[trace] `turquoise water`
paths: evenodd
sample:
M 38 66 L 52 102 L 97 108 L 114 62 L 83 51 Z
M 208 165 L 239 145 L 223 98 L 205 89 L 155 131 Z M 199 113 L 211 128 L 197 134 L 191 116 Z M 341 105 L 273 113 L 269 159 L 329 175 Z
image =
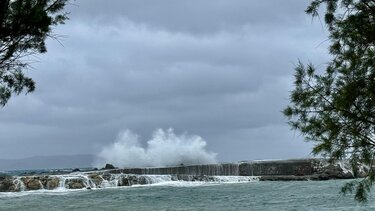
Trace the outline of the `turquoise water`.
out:
M 268 182 L 228 183 L 220 184 L 196 182 L 180 182 L 133 187 L 111 188 L 91 190 L 42 192 L 44 191 L 13 193 L 0 193 L 0 210 L 375 210 L 375 198 L 371 196 L 368 204 L 360 205 L 353 200 L 353 196 L 343 196 L 339 194 L 340 188 L 346 181 L 340 180 L 334 180 L 332 181 L 311 181 L 289 182 Z

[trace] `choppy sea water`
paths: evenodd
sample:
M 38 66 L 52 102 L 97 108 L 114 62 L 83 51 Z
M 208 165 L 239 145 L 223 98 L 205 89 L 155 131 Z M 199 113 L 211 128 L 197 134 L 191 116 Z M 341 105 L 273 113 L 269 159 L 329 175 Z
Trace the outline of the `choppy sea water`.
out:
M 341 186 L 348 181 L 340 180 L 332 180 L 330 181 L 310 181 L 288 182 L 261 182 L 235 183 L 215 183 L 193 182 L 170 182 L 150 185 L 90 190 L 84 190 L 68 191 L 64 190 L 48 191 L 32 191 L 16 193 L 0 193 L 0 210 L 375 210 L 375 197 L 371 196 L 368 203 L 363 205 L 357 203 L 353 200 L 353 196 L 343 196 L 339 194 Z

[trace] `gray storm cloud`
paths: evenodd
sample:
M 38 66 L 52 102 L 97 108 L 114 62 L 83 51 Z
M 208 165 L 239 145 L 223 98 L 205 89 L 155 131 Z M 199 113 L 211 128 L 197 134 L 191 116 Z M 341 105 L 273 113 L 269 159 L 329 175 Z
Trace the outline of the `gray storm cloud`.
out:
M 137 0 L 91 1 L 76 0 L 69 8 L 71 18 L 64 26 L 58 27 L 55 33 L 61 35 L 61 44 L 53 40 L 48 40 L 48 53 L 34 58 L 38 60 L 27 73 L 37 81 L 37 90 L 33 93 L 12 98 L 8 105 L 0 110 L 0 157 L 11 158 L 39 155 L 74 154 L 97 154 L 105 147 L 111 145 L 118 131 L 127 128 L 145 138 L 156 128 L 174 128 L 177 134 L 187 131 L 204 137 L 207 143 L 206 150 L 216 152 L 218 161 L 236 161 L 246 159 L 288 158 L 308 156 L 312 145 L 303 142 L 300 136 L 289 129 L 280 111 L 287 105 L 292 84 L 293 66 L 299 59 L 319 64 L 328 60 L 325 43 L 326 37 L 318 20 L 313 22 L 304 12 L 309 0 L 267 1 L 248 1 L 210 0 L 192 4 L 187 1 L 162 0 L 155 3 Z M 148 138 L 138 139 L 140 146 L 147 146 Z

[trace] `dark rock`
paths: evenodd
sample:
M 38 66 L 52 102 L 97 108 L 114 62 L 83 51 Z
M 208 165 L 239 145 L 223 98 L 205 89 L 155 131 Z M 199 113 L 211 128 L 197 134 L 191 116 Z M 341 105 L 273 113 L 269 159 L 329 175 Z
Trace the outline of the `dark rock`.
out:
M 188 181 L 192 181 L 192 175 L 178 174 L 177 176 L 177 180 Z
M 3 179 L 0 181 L 0 192 L 12 192 L 17 191 L 18 188 L 17 188 L 13 182 L 13 178 L 12 177 L 8 178 L 10 177 Z
M 118 182 L 118 186 L 130 186 L 131 184 L 128 178 L 126 177 L 122 177 Z
M 103 179 L 109 181 L 110 181 L 112 176 L 110 176 L 112 175 L 108 173 L 104 173 L 102 176 Z
M 115 174 L 119 174 L 123 173 L 128 174 L 128 172 L 124 172 L 124 169 L 111 169 L 113 170 L 108 170 L 108 173 Z M 132 172 L 132 173 L 137 174 L 142 174 L 140 173 L 136 173 Z M 103 169 L 104 171 L 104 168 Z
M 73 172 L 78 172 L 82 171 L 78 168 L 76 168 L 71 171 Z
M 139 183 L 137 176 L 131 175 L 127 177 L 129 185 L 129 186 L 134 185 L 140 184 Z
M 84 183 L 82 179 L 67 179 L 65 182 L 65 187 L 68 189 L 81 189 L 85 187 Z
M 85 187 L 83 183 L 81 182 L 76 182 L 78 183 L 74 183 L 69 186 L 70 189 L 81 189 Z
M 115 169 L 115 167 L 111 164 L 106 164 L 104 168 L 105 169 Z
M 142 176 L 141 176 L 137 178 L 138 180 L 138 184 L 142 185 L 149 184 L 149 183 L 146 177 Z

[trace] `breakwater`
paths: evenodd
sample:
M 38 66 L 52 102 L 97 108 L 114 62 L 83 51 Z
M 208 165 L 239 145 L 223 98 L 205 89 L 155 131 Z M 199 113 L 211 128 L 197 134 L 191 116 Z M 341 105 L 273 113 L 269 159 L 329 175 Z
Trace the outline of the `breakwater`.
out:
M 18 176 L 0 175 L 0 192 L 14 192 L 36 190 L 87 189 L 139 185 L 174 182 L 246 182 L 272 180 L 271 181 L 305 180 L 345 179 L 366 176 L 367 170 L 366 166 L 360 166 L 357 170 L 358 174 L 354 176 L 354 172 L 348 162 L 342 161 L 333 164 L 321 159 L 298 159 L 296 160 L 279 160 L 257 161 L 250 161 L 235 163 L 216 164 L 180 166 L 174 167 L 146 168 L 136 168 L 106 169 L 94 171 L 64 173 L 60 175 L 26 175 Z
M 151 175 L 119 174 L 112 174 L 105 171 L 99 171 L 95 172 L 84 172 L 61 175 L 41 175 L 0 177 L 0 192 L 16 192 L 40 190 L 63 191 L 71 189 L 89 189 L 108 188 L 139 185 L 163 184 L 180 184 L 186 182 L 195 182 L 228 183 L 249 182 L 258 181 L 258 177 L 230 176 L 213 176 L 203 175 L 199 176 L 187 175 Z
M 117 173 L 148 175 L 150 174 L 155 175 L 208 175 L 243 176 L 259 176 L 265 178 L 273 178 L 282 180 L 288 177 L 298 179 L 304 178 L 309 179 L 336 179 L 353 178 L 357 176 L 362 177 L 366 174 L 366 167 L 361 165 L 358 171 L 358 175 L 354 175 L 351 165 L 345 161 L 341 161 L 334 163 L 328 163 L 327 160 L 321 159 L 293 159 L 289 160 L 271 160 L 249 161 L 245 161 L 237 163 L 211 164 L 203 165 L 194 165 L 171 167 L 145 168 L 132 168 L 114 169 L 109 171 L 110 173 L 119 174 Z
M 127 174 L 158 175 L 193 175 L 197 176 L 204 175 L 229 176 L 241 176 L 239 173 L 239 164 L 235 163 L 227 163 L 223 164 L 217 164 L 195 165 L 181 166 L 173 167 L 169 167 L 147 168 L 127 168 L 110 170 L 109 172 L 115 174 L 122 173 Z M 246 175 L 249 176 L 254 176 L 252 175 Z

